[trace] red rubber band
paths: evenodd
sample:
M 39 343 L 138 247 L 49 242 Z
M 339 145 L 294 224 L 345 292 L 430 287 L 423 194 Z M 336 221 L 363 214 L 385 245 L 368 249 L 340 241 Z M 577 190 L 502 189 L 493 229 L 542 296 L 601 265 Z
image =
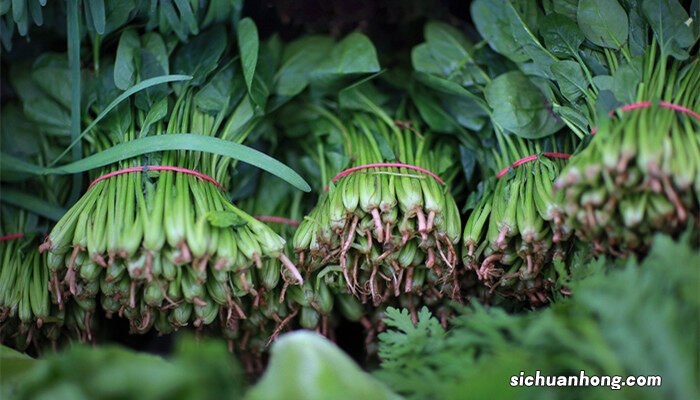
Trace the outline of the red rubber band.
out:
M 194 170 L 171 166 L 142 166 L 138 167 L 132 167 L 119 170 L 100 176 L 91 183 L 88 188 L 89 189 L 97 183 L 101 181 L 118 175 L 136 172 L 146 172 L 150 170 L 159 171 L 171 171 L 193 175 L 199 178 L 213 183 L 216 187 L 221 188 L 221 184 L 211 177 Z
M 497 179 L 502 177 L 509 172 L 510 168 L 516 168 L 521 165 L 528 162 L 533 161 L 539 158 L 539 155 L 535 154 L 536 155 L 531 155 L 520 159 L 516 161 L 510 166 L 506 167 L 499 171 L 496 175 Z M 541 155 L 549 158 L 568 159 L 571 155 L 566 153 L 546 152 Z
M 700 113 L 694 111 L 686 107 L 665 101 L 660 101 L 659 105 L 664 108 L 687 114 L 696 119 L 700 121 Z M 607 115 L 613 116 L 617 110 L 622 111 L 626 111 L 651 107 L 654 104 L 650 101 L 646 101 L 644 102 L 638 102 L 624 105 L 615 110 L 611 110 Z M 598 128 L 594 127 L 589 134 L 594 135 L 598 132 Z
M 296 220 L 284 218 L 283 217 L 271 216 L 255 216 L 256 219 L 260 221 L 285 224 L 296 227 L 300 225 L 300 222 Z
M 15 234 L 3 235 L 5 236 L 0 236 L 0 242 L 12 240 L 21 238 L 25 236 L 24 233 L 13 233 Z
M 341 172 L 331 179 L 331 182 L 335 182 L 340 179 L 357 171 L 365 169 L 387 167 L 405 168 L 415 170 L 426 174 L 432 177 L 441 184 L 446 184 L 439 176 L 432 172 L 426 169 L 416 166 L 407 164 L 397 163 L 373 163 L 354 167 L 347 169 Z M 323 190 L 328 192 L 328 186 Z

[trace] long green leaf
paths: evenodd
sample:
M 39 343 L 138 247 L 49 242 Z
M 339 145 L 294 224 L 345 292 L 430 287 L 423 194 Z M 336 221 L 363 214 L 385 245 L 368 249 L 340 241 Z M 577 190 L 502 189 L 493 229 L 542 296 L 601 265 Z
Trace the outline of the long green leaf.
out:
M 37 175 L 70 174 L 78 173 L 108 165 L 123 160 L 154 152 L 176 150 L 185 150 L 206 152 L 242 161 L 264 170 L 284 180 L 297 188 L 307 192 L 311 189 L 307 182 L 293 170 L 284 164 L 265 154 L 249 147 L 232 142 L 208 136 L 189 133 L 179 133 L 146 137 L 123 143 L 75 162 L 58 167 L 43 167 L 28 163 L 6 154 L 2 154 L 0 161 L 0 168 L 5 173 L 28 173 Z
M 0 201 L 29 211 L 40 216 L 56 221 L 60 220 L 66 212 L 66 210 L 45 200 L 24 192 L 9 188 L 3 188 L 2 193 L 2 197 L 0 197 Z
M 69 146 L 55 159 L 49 164 L 49 167 L 53 166 L 69 152 L 82 138 L 86 134 L 95 126 L 113 109 L 130 96 L 139 92 L 160 84 L 171 82 L 183 81 L 192 79 L 192 77 L 187 75 L 167 75 L 145 80 L 135 85 L 124 92 L 113 101 L 93 120 Z
M 71 140 L 76 144 L 72 151 L 72 156 L 73 160 L 79 160 L 82 155 L 82 146 L 79 139 L 80 133 L 81 78 L 80 63 L 80 42 L 79 27 L 78 0 L 69 0 L 67 4 L 67 10 L 68 54 L 71 82 L 71 124 L 70 128 L 71 136 Z M 72 177 L 72 186 L 70 195 L 71 203 L 75 201 L 79 198 L 82 184 L 82 176 L 78 175 Z

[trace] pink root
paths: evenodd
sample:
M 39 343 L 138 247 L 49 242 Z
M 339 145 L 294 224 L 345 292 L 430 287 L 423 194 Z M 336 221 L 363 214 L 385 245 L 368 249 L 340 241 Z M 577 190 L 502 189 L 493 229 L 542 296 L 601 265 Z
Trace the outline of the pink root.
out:
M 427 231 L 428 232 L 432 231 L 434 222 L 435 214 L 436 214 L 434 210 L 430 210 L 428 215 L 426 227 Z
M 252 256 L 255 264 L 258 269 L 261 269 L 263 265 L 260 255 L 256 252 L 254 252 Z
M 427 240 L 427 232 L 426 219 L 422 209 L 421 208 L 417 208 L 416 213 L 418 225 L 418 230 L 421 235 L 422 240 L 425 241 Z
M 412 267 L 407 269 L 407 274 L 406 279 L 404 287 L 404 292 L 407 293 L 411 292 L 412 288 L 412 281 L 414 272 L 414 268 Z
M 39 247 L 39 252 L 42 253 L 43 253 L 50 250 L 52 246 L 52 244 L 49 236 L 47 236 L 45 240 Z
M 382 222 L 379 211 L 377 208 L 373 208 L 371 212 L 373 219 L 375 227 L 375 234 L 378 242 L 381 243 L 384 241 L 384 231 Z
M 429 248 L 428 251 L 428 258 L 426 262 L 426 267 L 430 269 L 434 267 L 435 265 L 435 256 L 434 252 L 432 248 Z
M 289 271 L 292 275 L 299 283 L 299 284 L 303 286 L 304 280 L 300 273 L 296 267 L 286 255 L 282 253 L 278 256 L 278 258 L 282 263 Z

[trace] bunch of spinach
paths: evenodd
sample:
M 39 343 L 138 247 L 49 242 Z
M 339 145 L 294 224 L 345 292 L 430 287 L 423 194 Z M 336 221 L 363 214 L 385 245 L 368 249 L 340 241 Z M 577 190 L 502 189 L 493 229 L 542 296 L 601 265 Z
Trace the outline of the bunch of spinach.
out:
M 517 65 L 499 56 L 481 44 L 475 45 L 457 29 L 441 22 L 429 22 L 424 29 L 425 42 L 415 47 L 412 52 L 414 82 L 411 94 L 421 114 L 432 128 L 453 133 L 461 140 L 464 171 L 474 190 L 465 207 L 470 213 L 463 232 L 463 259 L 465 264 L 492 293 L 512 297 L 526 304 L 541 304 L 549 301 L 552 284 L 558 277 L 551 264 L 554 259 L 565 259 L 571 247 L 571 229 L 561 224 L 563 217 L 559 198 L 553 191 L 553 183 L 565 163 L 562 159 L 537 156 L 550 153 L 568 153 L 574 149 L 578 140 L 569 131 L 561 131 L 564 125 L 551 110 L 551 103 L 557 100 L 555 92 L 545 80 L 516 69 Z M 474 185 L 474 167 L 479 166 L 481 184 Z M 510 170 L 508 166 L 530 156 L 536 157 Z

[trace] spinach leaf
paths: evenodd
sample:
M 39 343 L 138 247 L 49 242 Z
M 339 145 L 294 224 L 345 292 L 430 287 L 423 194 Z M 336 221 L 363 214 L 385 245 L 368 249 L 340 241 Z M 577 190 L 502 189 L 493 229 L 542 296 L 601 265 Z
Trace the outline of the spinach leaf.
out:
M 630 50 L 631 56 L 640 56 L 644 54 L 648 45 L 648 24 L 642 16 L 641 8 L 638 0 L 628 0 L 629 5 L 628 9 L 629 11 L 629 36 L 628 43 Z
M 208 82 L 195 96 L 194 101 L 198 108 L 202 111 L 215 113 L 223 111 L 228 107 L 233 88 L 234 76 L 234 68 L 230 65 L 218 72 Z
M 200 34 L 193 37 L 190 41 L 176 52 L 173 62 L 173 71 L 177 74 L 185 74 L 193 77 L 189 83 L 196 86 L 202 84 L 209 73 L 215 70 L 218 65 L 219 59 L 223 53 L 227 45 L 226 34 L 225 29 L 220 24 Z
M 240 21 L 237 27 L 238 45 L 243 73 L 248 91 L 250 92 L 258 60 L 259 44 L 258 32 L 255 23 L 249 18 L 245 18 Z
M 585 94 L 588 86 L 588 82 L 581 67 L 577 62 L 569 60 L 562 60 L 551 65 L 551 69 L 556 79 L 562 94 L 569 101 L 573 102 Z
M 676 0 L 644 0 L 642 3 L 642 12 L 650 25 L 659 44 L 663 54 L 670 55 L 680 60 L 685 60 L 688 56 L 687 49 L 694 44 L 693 30 L 689 25 L 691 20 L 688 14 L 680 3 Z
M 121 34 L 117 50 L 114 69 L 114 83 L 118 89 L 125 90 L 136 83 L 137 77 L 137 66 L 140 62 L 138 57 L 141 45 L 138 33 L 132 29 L 128 29 Z
M 547 48 L 553 54 L 558 57 L 574 57 L 578 54 L 578 49 L 585 39 L 585 37 L 574 21 L 560 14 L 555 13 L 545 17 L 540 27 L 540 32 Z
M 285 48 L 282 59 L 282 64 L 276 76 L 274 92 L 280 95 L 287 96 L 293 96 L 304 90 L 308 85 L 310 72 L 327 57 L 333 46 L 333 41 L 331 37 L 317 35 L 304 37 L 291 43 Z
M 486 39 L 492 49 L 517 63 L 523 62 L 527 61 L 530 57 L 516 40 L 508 13 L 506 9 L 511 7 L 507 0 L 476 0 L 471 5 L 471 15 L 478 32 Z
M 587 39 L 598 46 L 616 49 L 621 48 L 627 40 L 629 29 L 628 17 L 624 9 L 617 0 L 579 0 L 577 18 L 579 27 Z
M 637 92 L 637 87 L 642 78 L 641 70 L 641 66 L 630 64 L 625 64 L 618 68 L 613 75 L 612 90 L 617 100 L 618 100 L 624 103 L 630 103 L 635 101 Z
M 414 48 L 411 55 L 413 65 L 415 70 L 429 74 L 436 75 L 467 87 L 477 84 L 485 84 L 489 77 L 477 65 L 472 56 L 472 45 L 462 33 L 450 25 L 439 22 L 431 21 L 426 24 L 424 35 L 426 42 L 419 45 Z
M 485 93 L 486 99 L 492 110 L 492 119 L 496 124 L 518 136 L 528 139 L 535 139 L 545 137 L 559 130 L 564 125 L 551 110 L 551 106 L 543 92 L 520 71 L 513 71 L 495 78 L 486 88 Z
M 372 43 L 365 35 L 358 33 L 352 33 L 335 45 L 330 53 L 326 55 L 323 62 L 311 73 L 312 81 L 326 87 L 331 87 L 337 84 L 339 79 L 351 74 L 361 74 L 378 72 L 380 68 L 375 48 Z

